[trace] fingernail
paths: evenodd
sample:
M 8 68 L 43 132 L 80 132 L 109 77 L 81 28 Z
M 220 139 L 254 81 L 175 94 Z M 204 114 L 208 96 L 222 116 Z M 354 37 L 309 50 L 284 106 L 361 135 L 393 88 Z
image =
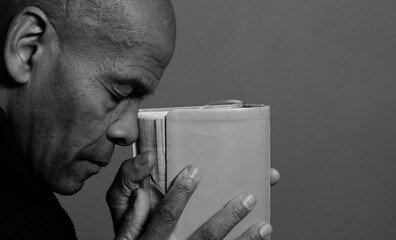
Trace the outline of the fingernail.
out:
M 201 174 L 199 169 L 193 166 L 191 166 L 188 171 L 188 175 L 193 179 L 198 180 L 200 178 Z
M 146 157 L 142 157 L 142 155 L 139 155 L 135 160 L 137 166 L 142 166 L 148 163 L 148 158 Z
M 248 209 L 252 209 L 255 206 L 256 202 L 255 196 L 252 194 L 250 193 L 243 198 L 243 202 L 242 202 L 244 206 Z
M 265 225 L 260 228 L 260 236 L 265 240 L 266 240 L 270 239 L 272 231 L 272 226 L 268 224 Z

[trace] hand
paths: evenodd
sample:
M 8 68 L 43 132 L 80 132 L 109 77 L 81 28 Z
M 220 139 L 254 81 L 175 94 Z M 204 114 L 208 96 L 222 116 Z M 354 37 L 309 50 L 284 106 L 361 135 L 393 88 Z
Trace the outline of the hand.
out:
M 196 168 L 191 166 L 184 169 L 181 172 L 176 178 L 168 193 L 161 202 L 158 210 L 147 225 L 149 209 L 149 198 L 145 190 L 139 188 L 139 182 L 149 175 L 155 163 L 154 157 L 152 153 L 146 152 L 134 159 L 128 159 L 122 165 L 114 181 L 107 194 L 106 199 L 110 209 L 116 234 L 116 239 L 165 239 L 170 236 L 185 206 L 198 184 L 200 176 L 200 171 Z M 210 240 L 221 239 L 241 220 L 249 213 L 252 208 L 250 203 L 255 204 L 255 196 L 247 194 L 243 194 L 234 198 L 222 209 L 196 231 L 189 239 L 206 239 Z M 254 225 L 247 230 L 239 239 L 263 239 L 272 232 L 272 227 L 268 224 L 262 222 Z M 276 184 L 279 180 L 279 172 L 271 168 L 271 185 Z

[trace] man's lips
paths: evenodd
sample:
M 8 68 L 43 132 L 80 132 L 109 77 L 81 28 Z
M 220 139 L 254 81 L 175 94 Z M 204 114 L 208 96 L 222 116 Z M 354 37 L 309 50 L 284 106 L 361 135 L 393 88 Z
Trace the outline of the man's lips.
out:
M 104 154 L 90 154 L 89 152 L 85 152 L 81 153 L 76 157 L 77 161 L 86 161 L 90 163 L 94 164 L 101 167 L 105 167 L 110 164 L 111 159 L 112 151 L 108 151 L 110 152 L 101 152 Z
M 92 160 L 86 160 L 101 167 L 106 167 L 109 163 L 108 161 L 104 161 Z

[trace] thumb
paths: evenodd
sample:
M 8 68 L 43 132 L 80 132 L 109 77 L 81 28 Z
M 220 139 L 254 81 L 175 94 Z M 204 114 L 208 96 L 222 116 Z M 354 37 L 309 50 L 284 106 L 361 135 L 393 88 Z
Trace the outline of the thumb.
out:
M 142 189 L 136 189 L 132 195 L 131 204 L 125 213 L 121 222 L 119 230 L 116 233 L 116 240 L 129 240 L 138 239 L 142 233 L 147 221 L 149 213 L 150 207 L 150 200 L 148 194 Z
M 122 219 L 129 207 L 129 205 L 135 205 L 131 201 L 132 193 L 139 187 L 139 183 L 146 177 L 150 174 L 154 165 L 155 161 L 155 155 L 151 152 L 146 152 L 135 158 L 129 159 L 123 162 L 115 178 L 106 195 L 106 199 L 108 206 L 109 206 L 113 221 L 114 229 L 117 230 L 120 223 Z

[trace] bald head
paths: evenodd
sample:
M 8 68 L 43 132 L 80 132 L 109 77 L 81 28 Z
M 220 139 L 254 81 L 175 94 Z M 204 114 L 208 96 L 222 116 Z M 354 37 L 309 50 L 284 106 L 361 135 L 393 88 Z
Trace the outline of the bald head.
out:
M 100 24 L 113 24 L 118 21 L 125 24 L 126 16 L 130 17 L 135 20 L 141 20 L 149 18 L 155 19 L 160 21 L 153 21 L 152 23 L 161 23 L 165 24 L 174 23 L 174 16 L 171 4 L 169 0 L 147 0 L 143 1 L 133 0 L 54 0 L 50 1 L 44 0 L 10 0 L 0 2 L 1 26 L 6 27 L 17 13 L 27 6 L 34 6 L 40 8 L 48 17 L 55 28 L 69 28 L 64 24 L 69 23 L 77 20 L 79 24 L 87 24 L 91 25 Z
M 172 6 L 169 0 L 146 0 L 142 1 L 136 0 L 54 0 L 50 1 L 44 0 L 11 0 L 0 2 L 0 27 L 1 45 L 3 50 L 5 36 L 12 18 L 23 9 L 28 6 L 35 6 L 41 9 L 45 13 L 56 32 L 61 43 L 70 43 L 79 45 L 84 48 L 88 46 L 93 46 L 93 42 L 100 47 L 106 47 L 111 54 L 112 48 L 129 47 L 136 47 L 145 42 L 148 37 L 162 39 L 164 34 L 175 38 L 175 18 Z
M 175 19 L 171 3 L 167 0 L 147 0 L 143 1 L 133 0 L 114 0 L 110 1 L 102 0 L 89 0 L 87 1 L 75 1 L 69 4 L 68 9 L 68 31 L 63 33 L 65 38 L 79 43 L 86 47 L 86 40 L 89 39 L 88 46 L 93 45 L 92 40 L 94 40 L 95 44 L 106 45 L 104 49 L 109 49 L 108 55 L 115 48 L 131 47 L 136 48 L 150 41 L 154 38 L 160 41 L 164 39 L 175 38 Z M 166 42 L 159 42 L 160 45 L 171 44 Z M 161 48 L 166 46 L 157 46 Z

